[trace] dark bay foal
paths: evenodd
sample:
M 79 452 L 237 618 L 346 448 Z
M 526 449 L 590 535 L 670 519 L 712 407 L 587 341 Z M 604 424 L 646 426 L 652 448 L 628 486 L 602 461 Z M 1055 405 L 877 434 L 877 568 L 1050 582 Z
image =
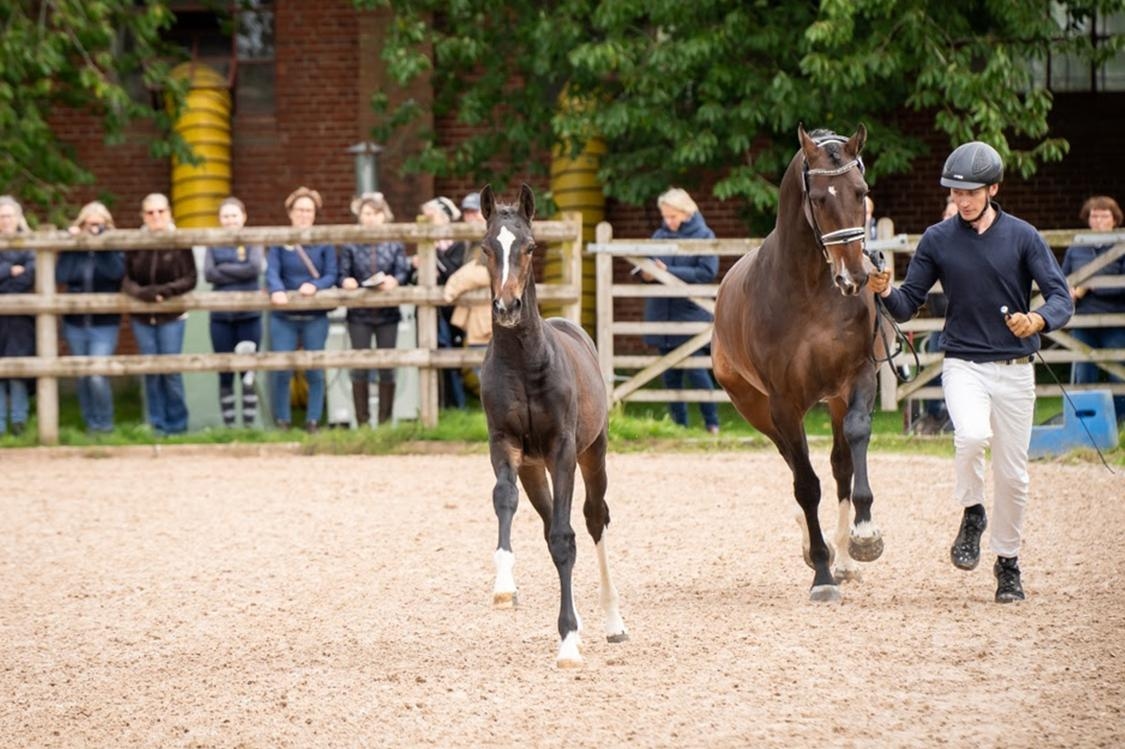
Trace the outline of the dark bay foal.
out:
M 584 515 L 587 529 L 596 544 L 600 574 L 600 589 L 607 640 L 620 643 L 628 637 L 618 607 L 618 596 L 607 569 L 605 534 L 610 518 L 606 502 L 607 398 L 593 342 L 581 328 L 565 319 L 542 319 L 538 311 L 533 268 L 534 242 L 531 223 L 536 205 L 531 189 L 523 184 L 517 205 L 498 204 L 489 185 L 481 191 L 481 208 L 488 225 L 482 247 L 491 274 L 492 336 L 481 371 L 481 397 L 488 424 L 491 461 L 496 478 L 493 500 L 499 523 L 494 606 L 513 607 L 518 596 L 513 574 L 515 558 L 511 548 L 511 527 L 518 500 L 517 476 L 544 524 L 544 534 L 560 580 L 559 634 L 561 643 L 556 662 L 559 667 L 580 665 L 580 622 L 572 596 L 572 572 L 576 554 L 575 536 L 570 520 L 576 470 L 580 466 L 585 487 Z

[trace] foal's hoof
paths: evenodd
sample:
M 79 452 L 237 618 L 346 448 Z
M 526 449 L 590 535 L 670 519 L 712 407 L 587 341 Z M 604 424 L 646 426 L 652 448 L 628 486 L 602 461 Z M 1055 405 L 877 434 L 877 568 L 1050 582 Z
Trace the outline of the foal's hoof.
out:
M 556 659 L 556 666 L 561 669 L 580 668 L 583 664 L 583 659 L 580 652 L 580 637 L 577 631 L 569 633 L 563 640 L 560 645 L 560 649 Z
M 879 558 L 882 554 L 884 550 L 884 543 L 881 535 L 877 535 L 869 537 L 861 537 L 852 535 L 849 539 L 849 553 L 852 558 L 861 562 L 870 562 Z
M 496 609 L 515 609 L 518 605 L 518 595 L 515 590 L 510 592 L 494 592 L 493 599 L 493 607 Z
M 841 599 L 840 588 L 836 585 L 814 585 L 810 591 L 810 601 L 821 603 L 838 603 Z
M 862 572 L 857 566 L 852 566 L 847 568 L 837 567 L 833 568 L 833 577 L 839 582 L 849 581 L 852 582 L 858 582 L 862 580 Z
M 815 570 L 815 567 L 812 561 L 810 550 L 807 548 L 803 548 L 803 557 L 806 564 L 809 568 Z M 826 543 L 829 557 L 828 560 L 828 565 L 831 566 L 834 562 L 836 557 L 836 553 L 833 545 L 829 543 Z

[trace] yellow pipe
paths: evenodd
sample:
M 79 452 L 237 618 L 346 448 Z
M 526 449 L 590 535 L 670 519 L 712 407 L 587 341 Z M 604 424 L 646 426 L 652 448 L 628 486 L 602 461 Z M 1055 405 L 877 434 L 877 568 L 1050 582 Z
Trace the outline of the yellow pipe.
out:
M 606 151 L 606 144 L 601 139 L 593 138 L 584 143 L 582 150 L 573 157 L 561 147 L 556 147 L 552 155 L 550 189 L 555 203 L 560 211 L 576 211 L 582 213 L 583 243 L 593 241 L 596 225 L 605 219 L 605 195 L 596 175 L 601 157 Z M 582 260 L 582 326 L 592 333 L 596 325 L 596 280 L 594 258 L 584 256 Z M 547 282 L 559 282 L 563 278 L 561 257 L 552 253 L 545 262 L 544 277 Z M 559 314 L 561 310 L 544 308 L 547 314 Z
M 184 163 L 173 158 L 171 197 L 174 220 L 179 228 L 205 228 L 218 226 L 218 209 L 221 201 L 231 193 L 232 168 L 231 163 L 231 99 L 226 79 L 213 69 L 199 63 L 184 63 L 173 70 L 172 75 L 190 80 L 189 88 L 183 108 L 173 126 L 191 147 L 195 155 L 204 160 L 199 164 Z

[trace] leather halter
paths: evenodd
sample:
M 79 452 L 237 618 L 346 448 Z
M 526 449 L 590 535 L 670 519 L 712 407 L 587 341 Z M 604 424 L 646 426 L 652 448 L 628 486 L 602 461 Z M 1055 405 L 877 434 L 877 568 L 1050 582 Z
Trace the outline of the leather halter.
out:
M 809 169 L 808 158 L 803 156 L 802 175 L 803 208 L 826 263 L 833 263 L 828 250 L 829 245 L 845 244 L 856 241 L 861 241 L 866 245 L 867 231 L 864 226 L 850 227 L 826 233 L 822 233 L 812 209 L 809 194 L 809 177 L 814 176 L 839 176 L 857 167 L 862 175 L 865 171 L 862 159 L 858 157 L 836 168 L 830 169 L 821 168 Z M 847 143 L 847 139 L 837 135 L 826 135 L 812 140 L 818 148 L 826 142 Z

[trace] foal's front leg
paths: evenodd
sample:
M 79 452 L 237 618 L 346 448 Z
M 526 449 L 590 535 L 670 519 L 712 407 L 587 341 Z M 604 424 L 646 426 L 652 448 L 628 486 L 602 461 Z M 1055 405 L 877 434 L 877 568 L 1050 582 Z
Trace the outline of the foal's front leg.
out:
M 491 457 L 496 480 L 493 492 L 493 502 L 498 521 L 498 545 L 493 557 L 496 573 L 493 596 L 493 605 L 497 608 L 514 608 L 518 601 L 517 590 L 513 574 L 515 559 L 511 544 L 511 531 L 512 521 L 518 505 L 518 492 L 516 478 L 522 454 L 501 440 L 492 439 L 490 443 Z
M 572 667 L 581 665 L 582 659 L 580 652 L 580 621 L 574 606 L 572 586 L 572 573 L 576 555 L 575 535 L 570 521 L 576 466 L 576 450 L 573 436 L 561 438 L 550 467 L 554 498 L 547 541 L 549 550 L 559 576 L 560 586 L 560 604 L 558 627 L 561 643 L 556 665 L 560 667 Z

